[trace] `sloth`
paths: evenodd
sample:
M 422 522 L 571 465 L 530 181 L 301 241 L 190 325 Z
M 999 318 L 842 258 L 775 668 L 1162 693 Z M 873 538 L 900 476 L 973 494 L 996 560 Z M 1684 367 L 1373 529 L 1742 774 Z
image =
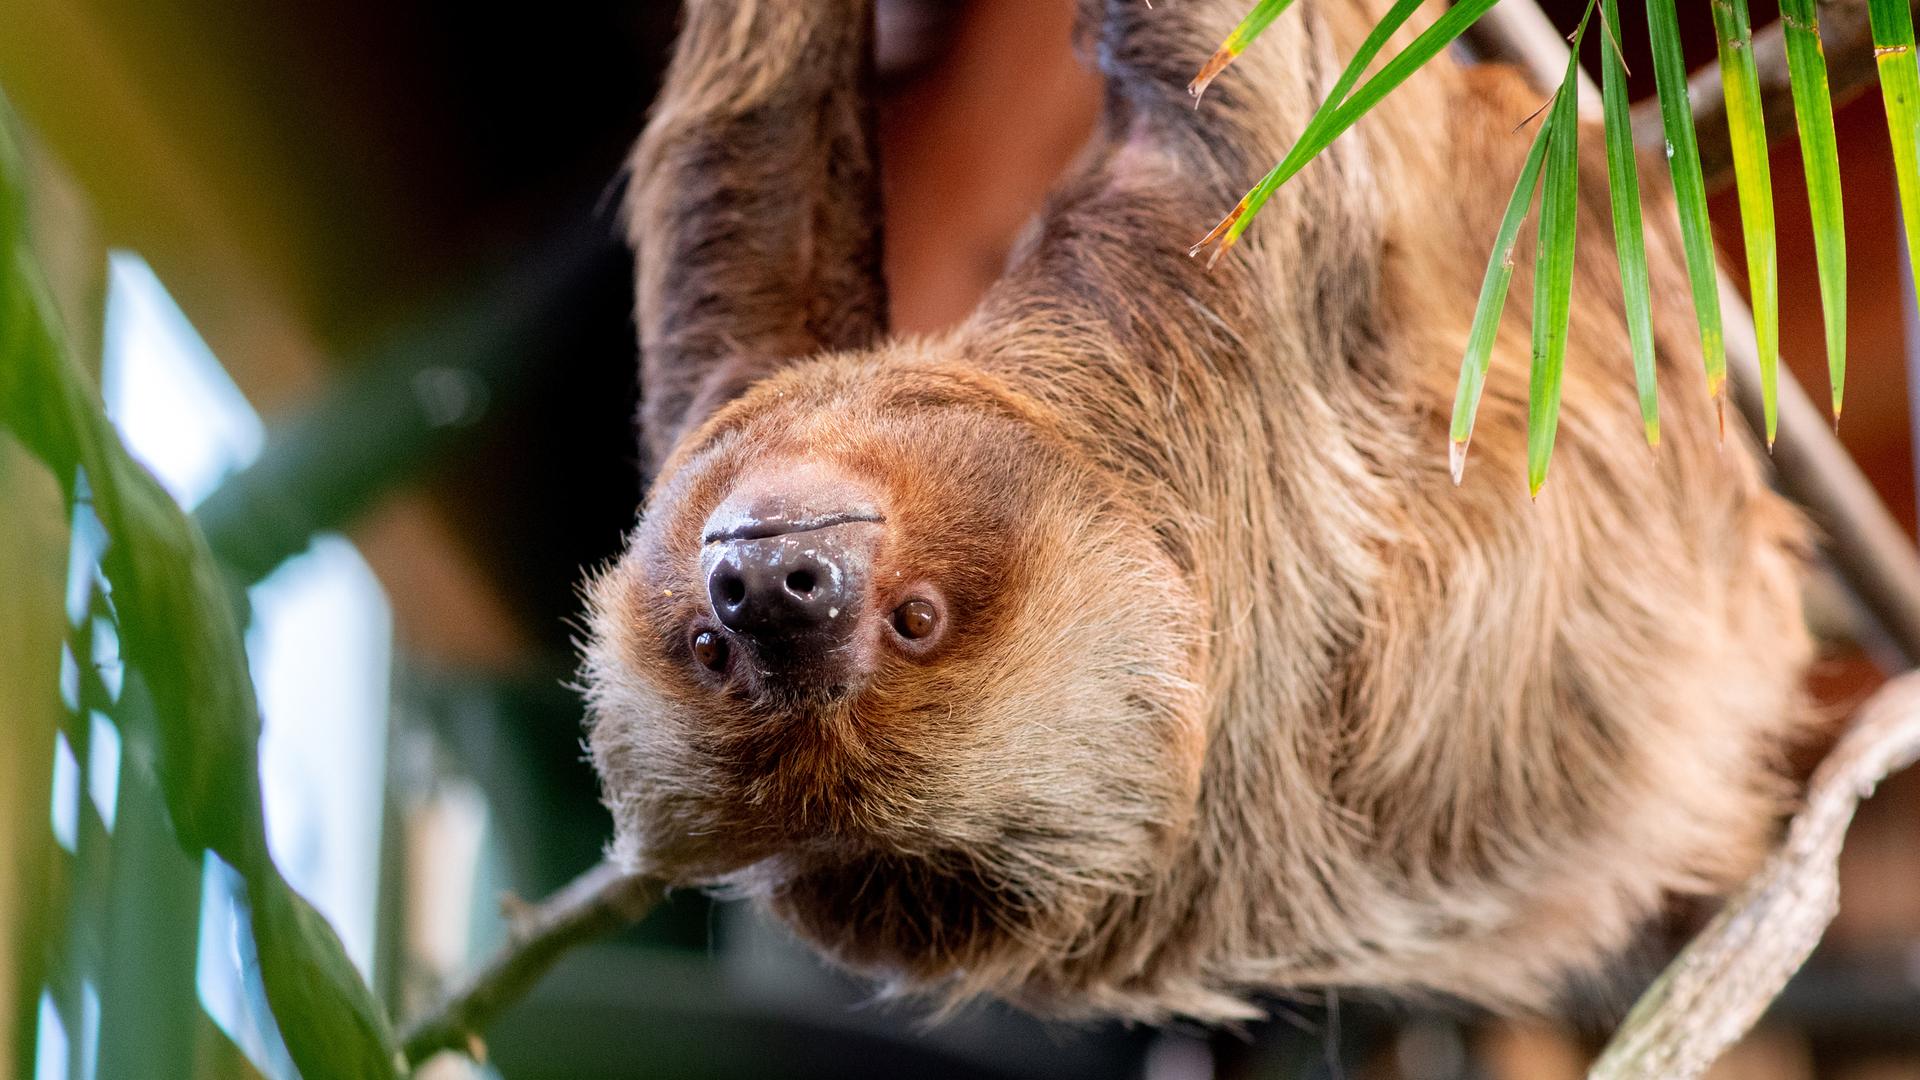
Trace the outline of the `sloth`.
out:
M 1463 485 L 1449 480 L 1446 422 L 1480 276 L 1543 93 L 1509 70 L 1437 58 L 1277 194 L 1243 242 L 1210 268 L 1186 249 L 1297 134 L 1377 16 L 1374 0 L 1302 4 L 1195 104 L 1185 87 L 1248 0 L 1086 0 L 1077 34 L 1107 84 L 1101 128 L 969 319 L 928 337 L 888 333 L 872 118 L 872 14 L 865 0 L 692 0 L 662 96 L 632 157 L 626 212 L 635 251 L 645 450 L 657 475 L 623 555 L 588 583 L 589 746 L 616 826 L 611 856 L 636 873 L 758 900 L 832 961 L 936 1006 L 991 996 L 1044 1015 L 1228 1022 L 1260 1015 L 1262 1000 L 1321 987 L 1448 997 L 1508 1011 L 1545 1009 L 1672 898 L 1721 891 L 1757 865 L 1788 792 L 1778 762 L 1803 718 L 1800 684 L 1811 651 L 1799 605 L 1807 536 L 1741 434 L 1723 448 L 1703 376 L 1671 205 L 1658 171 L 1643 167 L 1665 439 L 1650 455 L 1641 440 L 1597 131 L 1582 139 L 1575 294 L 1553 482 L 1535 502 L 1525 492 L 1527 312 L 1508 305 Z M 1530 294 L 1525 249 L 1513 293 Z

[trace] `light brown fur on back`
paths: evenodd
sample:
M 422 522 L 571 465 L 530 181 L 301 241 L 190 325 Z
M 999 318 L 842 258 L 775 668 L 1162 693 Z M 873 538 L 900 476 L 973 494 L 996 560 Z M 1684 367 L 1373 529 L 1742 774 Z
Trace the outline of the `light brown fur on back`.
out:
M 1289 143 L 1373 17 L 1363 5 L 1309 7 L 1268 33 L 1193 111 L 1181 87 L 1245 6 L 1236 0 L 1088 6 L 1089 45 L 1109 77 L 1108 150 L 1064 184 L 1012 268 L 968 322 L 947 335 L 810 358 L 793 354 L 862 344 L 782 323 L 777 292 L 751 295 L 745 331 L 711 290 L 737 256 L 663 242 L 656 228 L 758 181 L 662 166 L 709 159 L 650 130 L 634 195 L 644 341 L 664 326 L 739 350 L 710 364 L 755 372 L 732 404 L 688 415 L 627 557 L 594 584 L 592 745 L 620 831 L 617 852 L 640 870 L 759 896 L 831 955 L 913 992 L 997 995 L 1049 1013 L 1224 1019 L 1251 1015 L 1253 996 L 1325 984 L 1446 993 L 1502 1007 L 1541 1007 L 1568 976 L 1616 951 L 1667 895 L 1718 890 L 1750 870 L 1771 831 L 1782 787 L 1773 764 L 1792 728 L 1808 646 L 1797 606 L 1803 527 L 1765 487 L 1747 446 L 1719 448 L 1662 177 L 1645 171 L 1663 426 L 1657 455 L 1640 440 L 1597 130 L 1583 141 L 1581 228 L 1562 420 L 1548 488 L 1536 503 L 1524 493 L 1529 246 L 1523 244 L 1463 487 L 1447 479 L 1446 430 L 1462 343 L 1497 220 L 1531 134 L 1513 130 L 1544 98 L 1509 72 L 1435 61 L 1277 195 L 1238 247 L 1210 273 L 1183 250 Z M 887 581 L 932 581 L 955 598 L 951 642 L 929 658 L 877 650 L 854 688 L 809 698 L 737 670 L 718 680 L 690 669 L 685 636 L 712 616 L 695 569 L 702 519 L 767 462 L 826 461 L 872 485 L 889 523 L 874 609 L 901 602 Z M 799 200 L 813 225 L 787 254 L 799 269 L 878 240 L 811 234 L 859 217 Z M 766 4 L 704 0 L 692 21 L 745 20 Z M 647 394 L 716 378 L 697 366 L 648 377 Z M 685 45 L 669 86 L 717 76 Z M 866 254 L 838 295 L 878 296 Z M 700 120 L 675 113 L 677 138 L 696 138 Z

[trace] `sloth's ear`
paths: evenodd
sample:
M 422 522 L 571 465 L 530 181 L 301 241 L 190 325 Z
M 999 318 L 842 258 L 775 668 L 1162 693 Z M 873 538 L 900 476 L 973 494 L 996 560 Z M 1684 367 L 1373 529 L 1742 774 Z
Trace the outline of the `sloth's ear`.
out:
M 630 160 L 625 215 L 636 258 L 636 315 L 642 356 L 642 423 L 650 464 L 656 468 L 683 434 L 753 379 L 798 356 L 875 344 L 886 328 L 877 161 L 872 130 L 873 0 L 692 0 L 654 113 Z

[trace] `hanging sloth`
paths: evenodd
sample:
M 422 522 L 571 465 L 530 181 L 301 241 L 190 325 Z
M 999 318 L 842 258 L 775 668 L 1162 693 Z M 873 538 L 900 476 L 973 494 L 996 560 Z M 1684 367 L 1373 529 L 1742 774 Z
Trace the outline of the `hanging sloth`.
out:
M 1464 486 L 1449 482 L 1446 423 L 1480 276 L 1541 95 L 1509 72 L 1437 59 L 1277 194 L 1245 241 L 1210 270 L 1185 249 L 1296 136 L 1379 12 L 1366 0 L 1306 4 L 1195 105 L 1184 87 L 1248 0 L 1088 1 L 1081 30 L 1108 83 L 1100 147 L 1062 185 L 976 313 L 952 331 L 909 340 L 888 336 L 869 103 L 871 16 L 866 0 L 693 0 L 662 97 L 634 155 L 627 209 L 635 246 L 646 443 L 659 474 L 627 552 L 591 584 L 590 744 L 617 827 L 614 855 L 640 873 L 757 898 L 835 961 L 937 1002 L 988 994 L 1046 1014 L 1219 1021 L 1255 1015 L 1259 995 L 1322 985 L 1447 994 L 1499 1008 L 1533 1008 L 1619 947 L 1666 896 L 1722 889 L 1757 864 L 1785 788 L 1771 764 L 1793 731 L 1809 648 L 1798 603 L 1805 531 L 1742 445 L 1719 447 L 1664 184 L 1649 171 L 1649 246 L 1666 436 L 1655 456 L 1643 450 L 1608 217 L 1599 138 L 1581 164 L 1581 236 L 1554 483 L 1536 503 L 1525 494 L 1527 312 L 1508 305 Z

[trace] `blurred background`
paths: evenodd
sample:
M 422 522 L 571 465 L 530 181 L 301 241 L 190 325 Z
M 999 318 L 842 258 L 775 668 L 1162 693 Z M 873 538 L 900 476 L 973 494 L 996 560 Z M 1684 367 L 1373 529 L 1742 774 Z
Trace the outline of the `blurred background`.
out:
M 196 517 L 247 599 L 248 648 L 266 727 L 260 753 L 271 847 L 287 876 L 336 926 L 354 962 L 398 1017 L 416 1015 L 445 981 L 502 941 L 501 896 L 541 897 L 593 863 L 610 829 L 580 747 L 580 705 L 568 687 L 582 572 L 615 554 L 640 500 L 629 256 L 616 238 L 621 162 L 644 119 L 676 26 L 675 4 L 606 0 L 523 6 L 420 0 L 9 0 L 0 11 L 0 87 L 29 137 L 33 241 L 74 345 L 129 446 Z M 295 1076 L 253 973 L 244 892 L 219 858 L 190 859 L 173 843 L 145 751 L 127 741 L 109 596 L 96 578 L 97 527 L 67 515 L 54 479 L 0 438 L 0 981 L 0 1067 L 33 1078 Z M 750 911 L 681 894 L 630 933 L 572 956 L 489 1033 L 487 1066 L 442 1058 L 425 1074 L 440 1077 L 1394 1077 L 1571 1078 L 1695 918 L 1684 911 L 1553 1019 L 1498 1023 L 1441 1003 L 1397 1007 L 1348 996 L 1275 1003 L 1275 1021 L 1230 1032 L 1045 1025 L 990 1007 L 933 1027 L 830 971 Z M 1101 88 L 1071 47 L 1072 0 L 880 0 L 889 285 L 900 329 L 934 329 L 962 316 L 1001 266 L 1015 235 L 1093 130 Z M 1861 812 L 1843 868 L 1844 909 L 1820 954 L 1716 1077 L 1920 1078 L 1920 775 L 1892 780 Z M 1913 313 L 1880 100 L 1870 92 L 1838 110 L 1851 251 L 1851 394 L 1842 439 L 1910 530 L 1915 516 L 1909 382 Z M 1805 385 L 1825 384 L 1825 361 L 1800 166 L 1790 139 L 1772 161 L 1781 242 L 1784 351 Z M 1883 649 L 1832 643 L 1815 689 L 1837 717 L 1885 677 Z M 1695 64 L 1714 52 L 1707 5 L 1683 12 Z M 1641 94 L 1652 92 L 1643 33 L 1628 29 L 1625 51 Z M 1731 192 L 1714 207 L 1723 242 L 1739 244 Z M 1580 3 L 1554 0 L 1548 12 L 1571 28 Z

